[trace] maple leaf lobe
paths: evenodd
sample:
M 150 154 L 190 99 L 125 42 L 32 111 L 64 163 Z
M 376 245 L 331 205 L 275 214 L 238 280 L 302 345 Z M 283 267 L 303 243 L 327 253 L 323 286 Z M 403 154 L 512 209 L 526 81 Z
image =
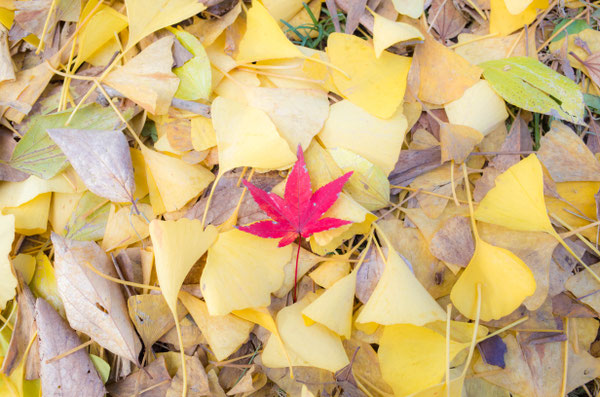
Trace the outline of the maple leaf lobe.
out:
M 286 184 L 283 198 L 273 193 L 267 192 L 257 187 L 247 180 L 243 182 L 260 208 L 273 219 L 237 227 L 238 229 L 260 237 L 271 238 L 282 238 L 277 246 L 282 247 L 290 244 L 300 237 L 308 237 L 315 233 L 337 228 L 352 223 L 348 221 L 335 218 L 321 218 L 338 198 L 344 185 L 352 175 L 352 171 L 347 173 L 323 186 L 313 193 L 310 179 L 301 146 L 298 145 L 297 160 L 289 174 Z

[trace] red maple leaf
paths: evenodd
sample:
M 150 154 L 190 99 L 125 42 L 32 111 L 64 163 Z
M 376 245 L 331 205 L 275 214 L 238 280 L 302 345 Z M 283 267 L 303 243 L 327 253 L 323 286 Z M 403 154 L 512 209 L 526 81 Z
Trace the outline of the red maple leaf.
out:
M 310 179 L 304 159 L 302 148 L 299 145 L 297 155 L 298 159 L 289 174 L 286 184 L 283 198 L 273 193 L 263 191 L 244 179 L 244 184 L 249 190 L 255 201 L 266 214 L 270 216 L 272 220 L 260 221 L 249 225 L 237 227 L 238 229 L 264 238 L 281 238 L 277 246 L 282 247 L 290 244 L 297 239 L 306 238 L 315 233 L 337 228 L 352 222 L 333 218 L 321 218 L 324 214 L 336 201 L 344 185 L 353 173 L 350 172 L 321 187 L 313 193 Z M 299 240 L 296 261 L 294 291 L 294 302 L 296 299 L 296 288 L 300 242 Z

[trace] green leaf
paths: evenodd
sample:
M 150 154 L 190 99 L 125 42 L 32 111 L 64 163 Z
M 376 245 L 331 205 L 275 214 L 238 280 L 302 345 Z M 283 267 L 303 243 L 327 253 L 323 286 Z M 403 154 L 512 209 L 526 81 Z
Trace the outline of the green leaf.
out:
M 551 42 L 554 42 L 560 40 L 566 36 L 567 34 L 570 35 L 576 34 L 586 29 L 591 29 L 591 27 L 584 19 L 580 19 L 574 21 L 557 35 Z M 552 35 L 563 27 L 567 23 L 572 19 L 562 19 L 555 27 L 551 35 Z
M 82 241 L 92 241 L 99 240 L 103 238 L 110 210 L 110 204 L 109 200 L 98 196 L 88 191 L 86 191 L 80 199 L 65 228 L 66 232 L 65 237 L 75 240 Z
M 175 73 L 180 80 L 180 84 L 174 96 L 183 100 L 188 100 L 209 99 L 212 85 L 212 75 L 210 61 L 206 53 L 204 48 L 198 39 L 190 33 L 172 28 L 168 29 L 175 35 L 184 48 L 188 50 L 194 57 L 181 66 L 173 69 L 173 73 Z
M 44 179 L 50 179 L 66 168 L 68 161 L 62 152 L 48 136 L 47 129 L 64 127 L 66 122 L 71 114 L 72 108 L 62 112 L 46 115 L 36 116 L 32 121 L 28 130 L 16 146 L 9 163 L 13 167 L 19 170 Z M 103 130 L 118 129 L 122 122 L 110 107 L 105 108 L 98 104 L 93 103 L 84 106 L 77 112 L 69 125 L 71 128 L 86 129 L 98 129 Z M 134 115 L 131 107 L 123 113 L 126 121 Z
M 550 115 L 560 119 L 579 124 L 583 124 L 584 106 L 583 96 L 577 84 L 534 59 L 527 57 L 514 57 L 505 59 L 485 62 L 479 65 L 484 69 L 483 76 L 493 86 L 494 90 L 508 102 L 521 108 L 534 112 Z
M 104 384 L 105 383 L 106 383 L 109 377 L 110 373 L 110 365 L 104 360 L 98 356 L 94 355 L 95 354 L 90 354 L 90 358 L 95 367 L 99 374 Z
M 588 107 L 592 108 L 595 112 L 600 112 L 600 97 L 598 96 L 593 95 L 589 94 L 583 94 L 585 103 Z

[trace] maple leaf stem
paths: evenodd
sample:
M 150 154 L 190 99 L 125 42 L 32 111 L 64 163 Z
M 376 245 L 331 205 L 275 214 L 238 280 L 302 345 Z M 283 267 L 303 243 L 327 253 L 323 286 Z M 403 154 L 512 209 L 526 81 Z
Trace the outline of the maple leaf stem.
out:
M 300 251 L 301 245 L 301 241 L 302 237 L 303 236 L 299 235 L 298 240 L 298 246 L 296 258 L 295 269 L 294 280 L 293 299 L 293 303 L 296 303 L 297 299 L 297 284 L 298 268 Z

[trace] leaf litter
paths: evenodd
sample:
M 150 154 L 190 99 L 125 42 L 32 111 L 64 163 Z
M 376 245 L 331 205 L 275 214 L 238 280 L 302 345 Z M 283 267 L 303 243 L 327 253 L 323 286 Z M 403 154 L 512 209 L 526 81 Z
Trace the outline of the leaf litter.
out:
M 597 5 L 586 1 L 510 0 L 483 1 L 363 0 L 272 0 L 60 1 L 0 2 L 0 395 L 17 396 L 149 396 L 558 396 L 597 396 L 600 392 L 600 304 L 599 197 L 600 38 Z

